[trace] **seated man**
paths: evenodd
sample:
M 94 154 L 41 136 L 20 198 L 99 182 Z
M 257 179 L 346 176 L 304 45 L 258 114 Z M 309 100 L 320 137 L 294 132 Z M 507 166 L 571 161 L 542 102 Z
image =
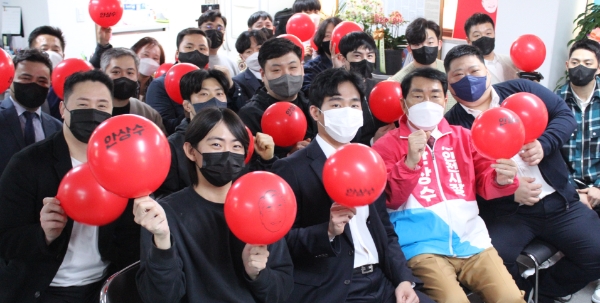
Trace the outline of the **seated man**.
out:
M 139 89 L 138 75 L 139 59 L 132 50 L 124 48 L 111 48 L 103 53 L 101 60 L 101 70 L 107 74 L 113 81 L 114 88 L 113 107 L 112 116 L 127 114 L 132 114 L 144 117 L 155 123 L 166 135 L 166 131 L 162 122 L 162 118 L 158 112 L 150 106 L 142 102 L 134 97 Z
M 466 40 L 469 45 L 473 45 L 480 49 L 484 57 L 485 65 L 490 74 L 492 84 L 500 83 L 505 81 L 519 78 L 517 74 L 519 71 L 515 66 L 509 56 L 494 53 L 495 45 L 495 27 L 493 19 L 489 15 L 482 13 L 476 13 L 468 18 L 464 25 L 464 29 L 467 36 Z
M 257 90 L 263 86 L 262 78 L 260 72 L 261 67 L 258 61 L 258 56 L 260 48 L 267 38 L 264 32 L 259 30 L 243 31 L 236 41 L 235 47 L 242 61 L 246 66 L 246 70 L 243 72 L 233 77 L 232 79 L 241 89 L 240 95 L 238 97 L 238 101 L 242 107 L 255 95 Z
M 521 79 L 512 80 L 492 85 L 481 51 L 476 47 L 468 45 L 459 45 L 450 50 L 446 56 L 444 64 L 448 75 L 449 89 L 458 102 L 445 116 L 449 123 L 470 129 L 475 118 L 489 108 L 498 107 L 505 98 L 517 92 L 527 92 L 538 96 L 545 104 L 548 111 L 548 124 L 544 133 L 536 140 L 523 146 L 521 152 L 512 158 L 519 167 L 520 186 L 515 194 L 490 201 L 478 198 L 481 215 L 485 222 L 494 245 L 520 289 L 530 292 L 532 287 L 530 282 L 520 276 L 516 259 L 527 244 L 536 237 L 550 243 L 564 253 L 565 257 L 548 269 L 540 272 L 540 302 L 553 302 L 551 297 L 562 297 L 576 292 L 591 282 L 600 278 L 600 238 L 589 230 L 600 230 L 600 220 L 596 214 L 581 203 L 575 189 L 569 182 L 569 172 L 559 152 L 576 128 L 576 122 L 565 102 L 546 88 L 532 81 Z
M 253 134 L 262 132 L 261 125 L 261 121 L 264 111 L 271 105 L 277 102 L 284 101 L 288 101 L 299 107 L 305 115 L 307 120 L 307 130 L 304 141 L 300 141 L 294 147 L 275 147 L 275 156 L 282 158 L 306 146 L 314 136 L 316 134 L 314 122 L 310 117 L 308 100 L 301 91 L 301 87 L 303 78 L 303 68 L 300 61 L 301 53 L 301 49 L 289 40 L 284 38 L 274 38 L 265 42 L 260 49 L 258 59 L 261 69 L 261 75 L 264 85 L 238 113 L 240 117 Z
M 91 71 L 83 73 L 76 73 L 66 79 L 64 90 L 65 101 L 61 102 L 60 108 L 64 121 L 62 130 L 18 153 L 12 158 L 0 180 L 0 258 L 7 262 L 6 268 L 0 270 L 0 298 L 7 303 L 59 302 L 76 303 L 97 302 L 102 284 L 108 276 L 138 260 L 140 244 L 139 239 L 140 229 L 133 220 L 133 203 L 129 203 L 123 213 L 116 221 L 104 226 L 91 226 L 78 223 L 67 217 L 60 201 L 55 198 L 61 180 L 70 169 L 87 162 L 87 147 L 91 134 L 99 124 L 111 117 L 113 84 L 110 78 L 100 71 Z
M 438 53 L 442 47 L 442 39 L 440 27 L 433 21 L 422 18 L 417 18 L 407 26 L 405 35 L 407 40 L 408 45 L 407 49 L 414 60 L 405 66 L 393 76 L 388 79 L 401 83 L 404 77 L 416 69 L 426 67 L 434 68 L 440 71 L 445 72 L 442 60 L 438 59 Z M 452 95 L 448 95 L 445 112 L 451 109 L 456 103 Z
M 219 54 L 218 52 L 223 44 L 226 31 L 227 22 L 226 18 L 222 16 L 219 10 L 208 10 L 201 15 L 198 19 L 198 27 L 206 33 L 207 37 L 210 41 L 209 58 L 209 67 L 213 68 L 216 66 L 221 66 L 227 69 L 232 77 L 239 73 L 239 69 L 236 63 L 224 53 Z
M 406 265 L 406 260 L 398 243 L 398 239 L 385 208 L 385 193 L 370 205 L 353 208 L 344 207 L 332 200 L 325 190 L 322 180 L 323 167 L 328 157 L 341 147 L 348 143 L 358 130 L 354 122 L 362 119 L 363 82 L 360 77 L 343 69 L 328 69 L 317 76 L 311 89 L 311 118 L 318 122 L 318 135 L 306 148 L 274 163 L 273 170 L 289 184 L 295 195 L 298 209 L 295 222 L 286 239 L 294 266 L 294 288 L 288 302 L 358 302 L 363 303 L 434 302 L 413 288 L 422 285 Z M 344 121 L 351 121 L 350 125 L 342 128 L 349 135 L 341 138 L 330 129 L 329 122 L 342 126 Z
M 570 81 L 557 90 L 557 94 L 565 101 L 570 110 L 574 113 L 578 126 L 573 134 L 562 148 L 562 155 L 567 161 L 573 180 L 573 184 L 577 189 L 581 201 L 585 203 L 590 208 L 600 211 L 600 179 L 598 175 L 600 168 L 600 152 L 597 148 L 598 136 L 596 132 L 600 129 L 600 121 L 592 118 L 594 114 L 600 112 L 600 79 L 595 76 L 599 73 L 600 61 L 600 46 L 598 42 L 588 39 L 574 42 L 569 52 L 569 57 L 566 63 Z M 600 282 L 598 284 L 591 300 L 596 303 L 600 303 Z
M 18 51 L 13 60 L 15 70 L 14 77 L 10 89 L 10 96 L 0 103 L 0 159 L 0 175 L 1 175 L 12 156 L 25 147 L 48 137 L 62 128 L 62 123 L 48 114 L 41 111 L 41 106 L 46 100 L 51 82 L 51 75 L 52 67 L 51 63 L 44 53 L 36 49 Z
M 478 214 L 476 194 L 487 199 L 491 199 L 513 194 L 518 186 L 518 180 L 513 180 L 518 169 L 512 160 L 500 159 L 495 161 L 487 159 L 477 153 L 472 145 L 470 131 L 459 126 L 450 126 L 443 117 L 446 100 L 447 84 L 446 74 L 434 68 L 418 68 L 405 76 L 402 82 L 404 116 L 400 122 L 400 127 L 387 133 L 372 147 L 382 156 L 387 168 L 386 203 L 403 251 L 414 274 L 424 282 L 423 291 L 437 302 L 470 302 L 457 281 L 479 295 L 486 302 L 525 302 L 522 294 L 503 264 L 492 244 L 484 222 Z

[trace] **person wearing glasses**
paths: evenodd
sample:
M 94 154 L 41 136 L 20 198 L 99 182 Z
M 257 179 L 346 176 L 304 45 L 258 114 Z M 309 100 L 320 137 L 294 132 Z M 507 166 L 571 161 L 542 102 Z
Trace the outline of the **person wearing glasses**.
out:
M 227 22 L 226 18 L 222 16 L 219 10 L 208 10 L 201 15 L 198 19 L 198 27 L 206 33 L 208 38 L 210 41 L 209 67 L 212 68 L 218 69 L 224 72 L 229 76 L 232 77 L 238 74 L 239 70 L 235 62 L 225 54 L 219 54 L 218 52 L 223 44 L 225 36 Z

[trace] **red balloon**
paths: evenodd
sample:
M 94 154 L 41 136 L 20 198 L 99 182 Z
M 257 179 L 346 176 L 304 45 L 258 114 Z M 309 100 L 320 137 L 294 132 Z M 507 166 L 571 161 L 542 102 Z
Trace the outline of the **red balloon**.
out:
M 80 59 L 74 58 L 70 58 L 62 61 L 53 69 L 52 74 L 52 85 L 56 94 L 59 98 L 64 100 L 64 85 L 67 78 L 73 74 L 77 72 L 84 72 L 93 70 L 93 66 L 88 62 Z
M 365 145 L 356 143 L 352 143 L 343 146 L 330 156 L 325 163 L 323 170 L 323 183 L 326 190 L 331 199 L 336 202 L 345 206 L 354 207 L 367 205 L 372 203 L 381 195 L 385 188 L 387 180 L 387 174 L 385 165 L 383 160 L 379 154 L 371 148 Z
M 312 38 L 315 32 L 315 25 L 309 15 L 304 13 L 297 13 L 290 17 L 286 25 L 286 32 L 297 37 L 302 41 L 306 41 Z
M 91 136 L 88 146 L 87 155 L 90 167 L 99 184 L 108 190 L 120 196 L 128 198 L 136 198 L 148 195 L 156 190 L 164 181 L 170 168 L 171 156 L 169 144 L 163 132 L 151 121 L 141 116 L 129 114 L 125 114 L 110 118 L 99 125 Z
M 532 142 L 541 136 L 547 127 L 548 119 L 548 112 L 545 103 L 540 98 L 533 94 L 525 92 L 519 92 L 508 97 L 502 102 L 501 106 L 510 110 L 517 114 L 523 123 L 525 131 L 525 144 Z
M 506 108 L 498 107 L 487 110 L 478 116 L 473 123 L 471 131 L 474 148 L 483 156 L 490 159 L 509 159 L 517 154 L 524 144 L 525 136 L 525 130 L 522 122 L 517 114 Z
M 301 40 L 297 37 L 293 35 L 289 34 L 283 34 L 276 37 L 279 38 L 283 38 L 287 39 L 291 41 L 296 45 L 301 48 L 301 52 L 302 54 L 300 59 L 301 59 L 302 62 L 304 60 L 305 50 Z
M 237 238 L 246 243 L 257 245 L 266 245 L 274 243 L 284 237 L 292 226 L 295 220 L 297 209 L 295 196 L 289 185 L 280 177 L 272 173 L 263 171 L 257 171 L 246 174 L 234 182 L 227 194 L 224 206 L 225 219 L 230 229 Z
M 110 27 L 115 25 L 119 22 L 122 17 L 123 13 L 123 8 L 120 0 L 91 0 L 89 3 L 88 10 L 91 17 L 93 21 L 97 24 L 102 27 Z
M 180 85 L 180 81 L 183 76 L 192 71 L 200 69 L 195 65 L 188 63 L 179 63 L 172 66 L 168 71 L 165 78 L 165 88 L 169 97 L 174 101 L 179 104 L 183 104 L 183 97 L 181 96 Z
M 334 49 L 336 55 L 339 53 L 339 43 L 342 38 L 349 33 L 357 31 L 364 31 L 357 23 L 350 21 L 344 21 L 335 26 L 332 32 L 331 40 L 331 44 Z
M 159 67 L 155 72 L 153 76 L 154 80 L 155 79 L 167 73 L 169 70 L 174 64 L 172 63 L 163 63 L 163 64 L 159 66 Z
M 89 225 L 98 226 L 109 224 L 118 218 L 124 211 L 128 203 L 128 199 L 119 196 L 106 190 L 97 182 L 92 173 L 88 164 L 85 163 L 70 170 L 61 181 L 56 197 L 59 201 L 66 214 L 75 221 Z
M 307 121 L 305 115 L 299 107 L 289 102 L 284 101 L 282 102 L 278 102 L 273 104 L 266 109 L 261 120 L 261 126 L 263 133 L 267 134 L 273 137 L 275 145 L 283 147 L 291 146 L 303 140 L 307 130 Z
M 403 111 L 401 102 L 402 95 L 400 83 L 386 80 L 379 83 L 374 86 L 369 97 L 369 106 L 374 116 L 381 121 L 387 123 L 391 123 L 398 120 L 403 115 Z
M 247 154 L 245 160 L 245 164 L 248 164 L 250 161 L 252 157 L 254 150 L 254 139 L 255 139 L 252 133 L 248 127 L 246 125 L 245 129 L 246 128 L 249 138 L 249 145 Z
M 12 83 L 15 71 L 15 69 L 12 58 L 3 48 L 0 54 L 0 91 L 4 92 L 4 91 L 8 89 Z
M 528 34 L 520 36 L 511 46 L 510 57 L 517 68 L 526 72 L 532 72 L 539 68 L 543 63 L 546 56 L 546 48 L 544 43 L 537 35 Z

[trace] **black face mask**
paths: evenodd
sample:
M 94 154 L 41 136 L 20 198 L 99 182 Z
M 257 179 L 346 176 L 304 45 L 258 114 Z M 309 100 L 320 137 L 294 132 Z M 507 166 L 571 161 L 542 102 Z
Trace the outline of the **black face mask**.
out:
M 82 142 L 87 144 L 92 134 L 96 127 L 106 120 L 111 118 L 111 114 L 95 109 L 77 109 L 69 111 L 69 110 L 65 108 L 70 114 L 70 125 L 67 125 L 74 137 L 78 140 Z
M 265 27 L 264 27 L 260 30 L 262 31 L 266 34 L 266 38 L 269 39 L 272 37 L 273 37 L 274 33 L 273 30 Z
M 216 49 L 220 47 L 223 43 L 224 34 L 221 31 L 212 29 L 213 30 L 206 30 L 205 32 L 209 40 L 211 41 L 210 46 L 211 49 Z
M 495 38 L 488 37 L 486 36 L 482 36 L 482 37 L 474 41 L 472 41 L 472 44 L 481 50 L 481 51 L 484 56 L 488 55 L 494 50 L 495 46 Z
M 193 107 L 196 114 L 198 114 L 202 109 L 211 107 L 222 108 L 226 108 L 227 106 L 227 102 L 223 102 L 219 100 L 215 97 L 214 97 L 209 100 L 205 102 L 201 103 L 196 103 L 192 104 Z
M 114 98 L 120 100 L 126 100 L 130 98 L 135 96 L 138 88 L 138 82 L 132 80 L 126 77 L 123 77 L 113 80 L 114 88 Z
M 319 47 L 323 50 L 324 53 L 330 56 L 331 56 L 330 49 L 330 41 L 323 41 L 320 45 Z
M 372 78 L 372 73 L 374 69 L 374 63 L 370 62 L 365 59 L 362 60 L 358 62 L 349 62 L 350 64 L 350 71 L 356 72 L 357 73 L 365 78 Z
M 576 86 L 584 86 L 594 80 L 595 74 L 598 68 L 589 68 L 584 66 L 580 64 L 574 68 L 570 68 L 568 71 L 570 83 Z
M 181 52 L 179 53 L 178 58 L 179 62 L 185 63 L 189 63 L 195 65 L 201 69 L 205 68 L 209 61 L 209 56 L 205 55 L 201 53 L 197 50 L 193 50 L 195 51 L 183 53 Z
M 49 88 L 44 87 L 39 85 L 35 83 L 23 83 L 13 82 L 13 89 L 15 98 L 18 103 L 29 109 L 36 109 L 42 105 L 45 101 L 48 94 Z
M 429 65 L 436 61 L 438 53 L 438 46 L 422 46 L 421 48 L 415 49 L 411 49 L 413 56 L 414 60 L 420 64 L 425 65 Z
M 239 176 L 244 166 L 245 155 L 228 152 L 223 152 L 201 153 L 196 149 L 202 156 L 203 161 L 201 167 L 196 163 L 201 173 L 208 182 L 217 187 L 222 187 Z

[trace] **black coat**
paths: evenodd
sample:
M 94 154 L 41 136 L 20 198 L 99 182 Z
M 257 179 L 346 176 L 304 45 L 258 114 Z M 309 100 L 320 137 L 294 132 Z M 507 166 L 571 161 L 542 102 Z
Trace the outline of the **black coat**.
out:
M 242 105 L 240 108 L 244 106 L 256 93 L 263 85 L 262 80 L 256 78 L 254 74 L 247 68 L 244 72 L 240 73 L 231 79 L 238 85 L 241 90 L 240 91 L 238 99 L 238 103 Z
M 322 179 L 322 173 L 326 156 L 315 139 L 305 148 L 296 152 L 289 157 L 276 161 L 272 170 L 286 181 L 291 187 L 296 197 L 298 210 L 295 222 L 286 239 L 294 266 L 294 289 L 288 302 L 328 302 L 345 302 L 348 293 L 354 266 L 354 248 L 350 228 L 347 224 L 343 233 L 330 242 L 327 233 L 330 216 L 330 208 L 333 202 L 325 190 Z M 379 264 L 384 274 L 391 282 L 394 288 L 404 281 L 420 283 L 407 266 L 407 261 L 399 245 L 397 236 L 391 223 L 385 207 L 385 194 L 382 194 L 369 208 L 368 228 L 372 236 L 378 252 Z
M 0 269 L 0 300 L 4 303 L 20 303 L 35 302 L 51 283 L 65 257 L 73 226 L 73 222 L 70 218 L 61 235 L 48 246 L 45 241 L 45 235 L 40 223 L 40 212 L 43 206 L 42 200 L 47 197 L 55 197 L 61 180 L 72 167 L 71 157 L 63 132 L 59 131 L 45 140 L 32 145 L 13 156 L 0 180 L 0 243 L 0 258 L 7 262 L 5 267 Z M 102 260 L 112 262 L 106 274 L 109 275 L 139 259 L 139 243 L 140 227 L 134 222 L 132 213 L 133 203 L 130 202 L 122 215 L 115 222 L 99 228 L 98 247 Z

